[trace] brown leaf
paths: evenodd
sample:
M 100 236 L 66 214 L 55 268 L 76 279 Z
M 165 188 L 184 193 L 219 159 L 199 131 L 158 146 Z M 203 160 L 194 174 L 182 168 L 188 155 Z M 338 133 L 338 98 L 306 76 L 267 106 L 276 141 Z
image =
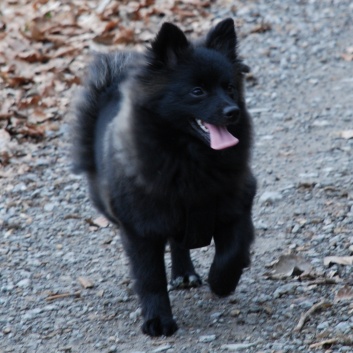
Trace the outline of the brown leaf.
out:
M 49 119 L 50 119 L 51 115 L 47 113 L 44 109 L 38 108 L 32 110 L 30 115 L 28 118 L 29 123 L 34 124 L 41 123 Z
M 0 153 L 7 152 L 9 152 L 11 148 L 10 146 L 11 144 L 11 135 L 4 129 L 0 129 Z
M 21 99 L 18 104 L 18 108 L 21 110 L 26 109 L 33 106 L 38 106 L 39 102 L 40 102 L 41 98 L 39 95 L 35 95 L 30 97 Z
M 129 44 L 134 42 L 134 32 L 132 29 L 120 27 L 118 34 L 115 38 L 114 40 L 114 44 Z
M 114 20 L 113 21 L 109 21 L 106 25 L 103 31 L 103 33 L 110 32 L 117 27 L 118 23 L 118 21 Z
M 353 256 L 345 256 L 341 257 L 337 256 L 329 256 L 324 258 L 324 265 L 326 266 L 330 266 L 331 264 L 348 265 L 352 265 L 353 263 Z
M 2 72 L 0 73 L 0 77 L 2 77 L 9 87 L 16 88 L 17 88 L 20 86 L 27 85 L 25 84 L 33 83 L 33 79 L 29 77 L 23 76 L 13 75 L 8 73 Z
M 33 4 L 33 7 L 36 9 L 40 8 L 40 6 L 45 4 L 48 3 L 49 0 L 35 0 Z
M 99 44 L 106 45 L 112 45 L 114 41 L 115 35 L 115 34 L 110 32 L 106 32 L 93 38 L 93 41 Z
M 351 286 L 345 285 L 345 286 L 339 289 L 336 294 L 334 300 L 336 302 L 347 300 L 352 300 L 353 298 L 353 289 Z
M 11 137 L 9 133 L 4 129 L 0 129 L 0 164 L 1 166 L 5 166 L 9 164 L 12 153 L 13 144 L 11 141 Z
M 351 46 L 346 48 L 345 53 L 342 53 L 341 56 L 343 59 L 343 60 L 348 61 L 353 61 L 353 46 Z
M 78 280 L 82 287 L 86 289 L 89 288 L 93 288 L 94 286 L 94 285 L 93 281 L 88 278 L 84 277 L 79 277 Z
M 46 28 L 43 26 L 48 22 L 42 19 L 37 19 L 32 21 L 31 21 L 28 26 L 28 32 L 23 32 L 23 35 L 27 38 L 36 41 L 43 41 L 45 38 L 45 34 Z
M 40 63 L 45 62 L 49 59 L 49 57 L 39 52 L 34 50 L 30 50 L 30 51 L 23 52 L 16 55 L 16 58 L 22 60 L 23 60 L 29 63 L 33 63 L 40 62 Z
M 52 57 L 55 58 L 70 56 L 74 56 L 78 54 L 79 52 L 80 51 L 76 48 L 70 46 L 66 46 L 66 47 L 59 48 Z
M 311 263 L 305 259 L 297 255 L 293 254 L 283 255 L 274 263 L 272 265 L 271 263 L 272 271 L 269 276 L 276 279 L 285 278 L 293 276 L 298 276 L 304 273 L 309 273 L 313 270 Z
M 349 61 L 353 61 L 353 54 L 346 53 L 342 53 L 341 56 L 343 60 L 351 62 Z
M 37 138 L 40 139 L 44 137 L 45 133 L 45 127 L 42 125 L 38 125 L 27 123 L 25 123 L 25 124 L 17 128 L 16 127 L 15 133 L 23 135 L 27 137 Z

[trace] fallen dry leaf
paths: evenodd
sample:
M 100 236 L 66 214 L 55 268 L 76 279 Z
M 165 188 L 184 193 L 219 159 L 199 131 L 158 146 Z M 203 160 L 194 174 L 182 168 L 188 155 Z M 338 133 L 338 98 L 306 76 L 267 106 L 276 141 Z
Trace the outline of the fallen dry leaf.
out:
M 345 286 L 339 289 L 336 294 L 334 300 L 336 302 L 347 300 L 352 300 L 353 298 L 353 289 L 351 286 L 345 285 Z
M 42 125 L 39 125 L 27 123 L 25 124 L 20 126 L 16 129 L 14 130 L 16 134 L 20 134 L 26 137 L 32 137 L 30 138 L 40 139 L 44 137 L 46 128 Z
M 344 53 L 341 54 L 342 59 L 346 61 L 353 61 L 353 46 L 349 46 L 351 47 L 347 47 Z
M 30 50 L 28 51 L 16 54 L 16 58 L 22 60 L 23 60 L 29 63 L 34 63 L 38 62 L 40 63 L 45 62 L 49 59 L 46 55 L 35 50 Z
M 93 281 L 88 278 L 84 277 L 79 277 L 78 280 L 82 287 L 86 289 L 89 288 L 93 288 L 94 286 L 94 285 Z
M 324 258 L 324 264 L 325 266 L 329 266 L 332 264 L 348 265 L 352 265 L 353 263 L 353 256 L 342 256 L 344 257 L 336 256 L 329 256 Z
M 353 137 L 353 130 L 346 130 L 344 131 L 343 131 L 340 133 L 340 137 L 344 139 L 352 139 Z
M 0 166 L 5 166 L 9 164 L 12 153 L 11 151 L 13 147 L 13 143 L 11 141 L 11 137 L 9 133 L 4 129 L 0 129 Z
M 293 276 L 297 276 L 310 273 L 313 269 L 311 263 L 302 257 L 294 254 L 287 255 L 281 255 L 279 259 L 275 262 L 269 266 L 273 270 L 267 275 L 271 278 L 278 279 L 285 278 Z
M 106 228 L 109 224 L 109 221 L 103 216 L 99 216 L 101 217 L 98 217 L 92 221 L 92 224 L 98 226 L 102 228 Z
M 9 146 L 11 141 L 11 137 L 9 133 L 4 129 L 0 129 L 0 153 L 5 152 L 3 151 L 9 152 Z
M 344 54 L 341 54 L 341 57 L 344 59 L 342 60 L 349 61 L 353 61 L 353 54 L 346 53 L 342 53 Z

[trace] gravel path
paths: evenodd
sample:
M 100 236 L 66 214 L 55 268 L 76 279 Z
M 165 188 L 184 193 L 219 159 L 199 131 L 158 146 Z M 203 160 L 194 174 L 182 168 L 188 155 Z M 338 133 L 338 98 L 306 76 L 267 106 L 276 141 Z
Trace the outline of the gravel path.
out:
M 86 186 L 83 180 L 70 174 L 68 158 L 67 122 L 63 122 L 60 130 L 51 133 L 45 142 L 28 146 L 28 154 L 14 162 L 19 175 L 0 179 L 1 196 L 0 215 L 0 352 L 32 353 L 77 352 L 121 352 L 125 353 L 176 352 L 200 353 L 223 352 L 353 352 L 353 109 L 353 3 L 348 0 L 269 1 L 261 0 L 236 2 L 237 6 L 226 0 L 215 3 L 212 8 L 215 17 L 223 18 L 233 13 L 239 23 L 240 51 L 253 70 L 247 81 L 247 100 L 254 119 L 256 138 L 253 166 L 259 182 L 259 189 L 255 204 L 254 216 L 257 232 L 252 267 L 245 273 L 235 294 L 222 300 L 213 296 L 205 283 L 201 288 L 169 293 L 180 329 L 173 337 L 152 339 L 140 333 L 141 320 L 136 297 L 132 292 L 127 260 L 122 250 L 118 231 L 102 221 L 87 199 Z M 213 253 L 213 246 L 193 251 L 193 256 L 199 273 L 205 278 Z M 305 312 L 309 314 L 301 327 L 296 327 Z M 272 264 L 281 257 L 281 261 L 277 266 Z

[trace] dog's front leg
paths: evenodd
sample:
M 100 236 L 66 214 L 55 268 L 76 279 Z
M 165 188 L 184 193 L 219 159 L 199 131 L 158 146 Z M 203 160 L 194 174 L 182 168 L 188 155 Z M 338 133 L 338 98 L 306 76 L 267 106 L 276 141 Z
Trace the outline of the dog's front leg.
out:
M 250 246 L 254 237 L 254 231 L 250 212 L 242 216 L 238 216 L 234 223 L 228 224 L 218 225 L 214 238 L 216 251 L 213 263 L 210 269 L 208 280 L 212 291 L 219 296 L 225 296 L 230 294 L 236 287 L 242 274 L 244 268 L 250 264 Z
M 142 308 L 142 313 L 144 320 L 142 327 L 142 331 L 146 334 L 152 336 L 159 336 L 163 335 L 168 336 L 172 335 L 178 328 L 176 323 L 173 318 L 167 288 L 167 283 L 164 260 L 164 253 L 166 241 L 162 239 L 149 238 L 138 236 L 125 232 L 124 237 L 124 245 L 131 262 L 132 271 L 135 281 L 135 289 L 139 297 Z

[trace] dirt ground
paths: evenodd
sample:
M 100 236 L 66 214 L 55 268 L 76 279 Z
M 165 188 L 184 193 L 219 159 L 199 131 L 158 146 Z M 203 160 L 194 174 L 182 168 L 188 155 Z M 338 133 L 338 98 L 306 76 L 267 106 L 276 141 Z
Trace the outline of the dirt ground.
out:
M 77 352 L 81 353 L 116 352 L 128 353 L 175 352 L 200 353 L 227 352 L 270 353 L 299 352 L 353 352 L 353 4 L 350 0 L 253 1 L 125 1 L 3 0 L 0 5 L 0 330 L 0 352 L 31 353 Z M 118 230 L 101 218 L 88 200 L 85 180 L 70 173 L 69 105 L 91 51 L 146 45 L 163 21 L 179 23 L 192 37 L 205 33 L 213 23 L 230 16 L 236 20 L 240 54 L 252 69 L 246 80 L 247 101 L 256 131 L 253 164 L 259 187 L 254 209 L 257 238 L 253 250 L 251 267 L 245 272 L 235 293 L 227 298 L 218 298 L 210 292 L 206 280 L 214 249 L 213 245 L 193 251 L 194 264 L 205 283 L 199 288 L 169 292 L 179 329 L 173 337 L 152 339 L 142 334 L 140 328 L 142 321 Z M 170 265 L 168 252 L 165 261 Z

